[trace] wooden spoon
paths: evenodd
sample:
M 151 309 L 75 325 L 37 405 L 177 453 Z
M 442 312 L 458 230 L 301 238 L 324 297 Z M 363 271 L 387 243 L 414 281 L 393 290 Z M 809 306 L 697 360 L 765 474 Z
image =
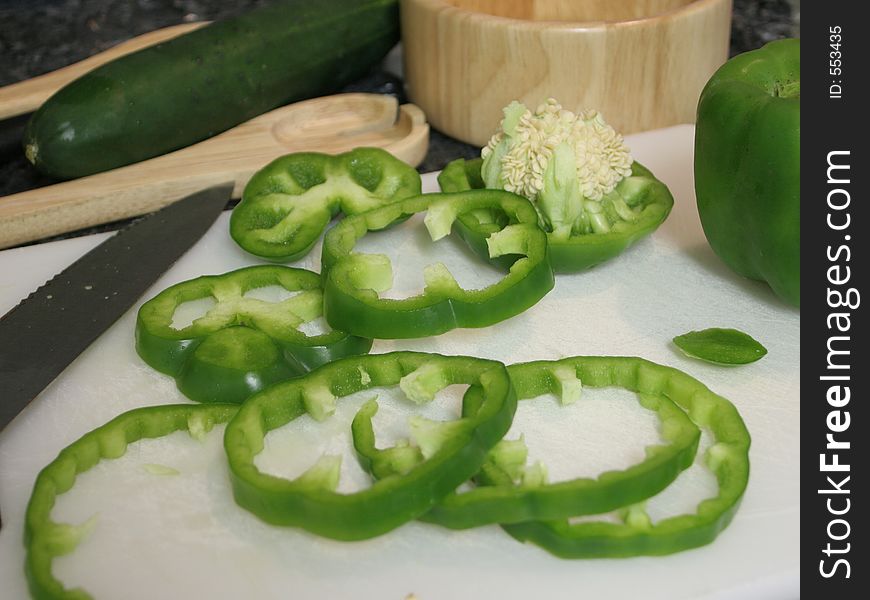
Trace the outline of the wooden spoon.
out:
M 400 106 L 394 97 L 376 94 L 352 93 L 315 98 L 276 109 L 202 142 L 162 156 L 110 171 L 0 198 L 0 249 L 58 234 L 148 213 L 199 190 L 228 181 L 235 181 L 233 197 L 238 198 L 247 182 L 256 171 L 281 155 L 300 151 L 343 152 L 359 146 L 380 146 L 414 167 L 423 161 L 428 147 L 429 127 L 422 111 L 412 103 Z

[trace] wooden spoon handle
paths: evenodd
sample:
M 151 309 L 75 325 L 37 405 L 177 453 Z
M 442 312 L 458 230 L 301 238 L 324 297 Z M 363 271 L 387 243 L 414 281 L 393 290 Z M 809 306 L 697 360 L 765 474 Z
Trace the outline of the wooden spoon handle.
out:
M 103 64 L 121 56 L 164 41 L 204 26 L 208 22 L 195 22 L 166 27 L 135 37 L 81 61 L 45 74 L 0 88 L 0 120 L 34 111 L 46 100 L 63 86 L 87 72 Z
M 421 110 L 412 104 L 399 107 L 395 98 L 376 94 L 357 93 L 328 96 L 296 103 L 269 112 L 210 139 L 172 153 L 114 170 L 0 198 L 0 249 L 53 235 L 148 213 L 196 191 L 228 181 L 235 181 L 233 197 L 238 197 L 253 174 L 272 160 L 287 153 L 300 151 L 343 152 L 359 146 L 380 146 L 409 164 L 418 165 L 427 151 L 429 127 Z

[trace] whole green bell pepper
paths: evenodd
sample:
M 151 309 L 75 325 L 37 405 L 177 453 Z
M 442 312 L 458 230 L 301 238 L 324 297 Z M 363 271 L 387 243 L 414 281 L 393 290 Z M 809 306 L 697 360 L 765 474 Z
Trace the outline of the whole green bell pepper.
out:
M 697 111 L 694 166 L 697 206 L 706 237 L 715 253 L 734 271 L 749 278 L 766 281 L 778 296 L 794 306 L 800 306 L 800 40 L 790 39 L 771 42 L 760 49 L 739 55 L 730 60 L 714 74 L 702 92 Z
M 418 172 L 383 149 L 363 147 L 337 156 L 311 152 L 290 154 L 276 159 L 255 174 L 245 187 L 241 201 L 233 210 L 230 221 L 230 234 L 239 246 L 251 254 L 271 261 L 288 262 L 300 258 L 309 252 L 333 217 L 340 211 L 347 215 L 356 214 L 421 193 L 421 180 Z
M 136 333 L 136 349 L 141 358 L 154 369 L 174 377 L 180 391 L 195 401 L 239 403 L 255 392 L 273 383 L 299 375 L 336 358 L 369 352 L 373 341 L 335 330 L 308 336 L 298 327 L 323 315 L 321 277 L 315 272 L 277 265 L 258 265 L 215 276 L 204 276 L 171 286 L 141 306 L 137 316 Z M 198 300 L 213 301 L 212 305 L 205 314 L 184 327 L 173 327 L 174 312 L 181 304 Z M 279 287 L 287 297 L 277 302 L 268 302 L 250 294 L 254 289 Z

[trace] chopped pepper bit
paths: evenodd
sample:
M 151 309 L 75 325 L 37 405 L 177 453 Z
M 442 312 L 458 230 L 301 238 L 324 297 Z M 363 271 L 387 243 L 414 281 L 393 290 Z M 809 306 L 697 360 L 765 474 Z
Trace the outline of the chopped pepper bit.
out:
M 548 472 L 546 467 L 541 461 L 538 461 L 524 468 L 521 475 L 521 480 L 520 487 L 530 489 L 539 488 L 547 484 L 548 478 Z
M 46 548 L 56 556 L 62 556 L 70 553 L 90 535 L 96 527 L 98 515 L 94 514 L 85 521 L 77 525 L 61 522 L 51 522 L 46 531 L 44 541 Z
M 339 455 L 322 455 L 319 460 L 295 480 L 299 484 L 304 486 L 312 490 L 321 490 L 333 492 L 337 489 L 340 479 L 340 469 L 343 458 Z
M 424 404 L 432 401 L 440 390 L 447 386 L 449 382 L 448 376 L 437 362 L 424 364 L 402 378 L 399 383 L 400 388 L 407 398 L 416 404 Z
M 417 415 L 412 415 L 409 419 L 411 437 L 419 448 L 424 459 L 431 458 L 443 447 L 446 441 L 464 433 L 465 427 L 461 420 L 453 421 L 436 421 Z
M 555 379 L 555 389 L 562 405 L 566 405 L 574 403 L 580 398 L 582 391 L 582 382 L 577 376 L 575 369 L 571 365 L 556 364 L 551 371 Z
M 641 502 L 622 509 L 619 516 L 628 527 L 637 530 L 648 530 L 652 528 L 652 522 L 645 508 L 645 502 Z
M 316 421 L 323 421 L 327 418 L 335 413 L 337 398 L 326 384 L 314 385 L 304 388 L 302 393 L 304 404 L 307 411 Z
M 180 474 L 179 470 L 167 465 L 152 463 L 147 463 L 142 465 L 143 469 L 150 474 L 161 476 L 174 476 Z
M 513 482 L 522 478 L 528 454 L 528 449 L 523 435 L 521 435 L 517 440 L 503 440 L 498 443 L 488 455 L 487 460 L 492 463 L 507 474 Z
M 214 423 L 206 413 L 193 412 L 188 418 L 187 429 L 190 436 L 194 439 L 200 442 L 204 441 L 208 433 L 212 430 Z

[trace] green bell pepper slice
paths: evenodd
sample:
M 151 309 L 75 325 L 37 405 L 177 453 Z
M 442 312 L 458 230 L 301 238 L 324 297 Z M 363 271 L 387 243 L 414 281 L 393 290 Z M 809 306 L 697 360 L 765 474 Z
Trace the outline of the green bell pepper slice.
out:
M 475 190 L 450 194 L 425 194 L 343 219 L 325 235 L 321 262 L 324 276 L 324 312 L 330 325 L 356 335 L 377 338 L 413 338 L 437 335 L 459 327 L 485 327 L 519 314 L 539 301 L 554 285 L 554 276 L 550 265 L 546 235 L 537 225 L 536 211 L 526 199 L 511 193 L 498 190 Z M 430 265 L 424 273 L 425 288 L 422 294 L 405 299 L 384 299 L 377 295 L 392 286 L 392 271 L 389 259 L 385 255 L 354 253 L 355 244 L 369 232 L 379 230 L 396 221 L 426 211 L 425 224 L 434 241 L 449 234 L 454 221 L 479 211 L 498 216 L 498 223 L 490 223 L 485 231 L 474 231 L 475 242 L 484 246 L 488 257 L 500 257 L 509 273 L 498 282 L 480 290 L 462 289 L 443 264 Z
M 209 405 L 162 405 L 131 410 L 88 433 L 66 448 L 38 474 L 26 511 L 24 544 L 26 549 L 25 570 L 31 595 L 38 600 L 80 600 L 92 597 L 82 588 L 68 589 L 52 574 L 52 565 L 55 558 L 71 553 L 88 531 L 92 522 L 77 526 L 53 521 L 50 516 L 58 496 L 70 490 L 74 485 L 78 475 L 88 470 L 104 459 L 113 459 L 124 455 L 129 444 L 143 439 L 160 438 L 177 431 L 188 431 L 192 437 L 199 439 L 216 425 L 228 422 L 238 408 L 234 405 L 213 404 Z
M 734 404 L 710 390 L 700 382 L 679 370 L 636 358 L 609 357 L 588 363 L 586 358 L 566 359 L 576 361 L 578 376 L 587 386 L 618 385 L 640 393 L 669 398 L 686 412 L 693 422 L 712 436 L 713 443 L 704 456 L 706 465 L 716 477 L 719 489 L 717 496 L 701 501 L 695 513 L 675 516 L 653 523 L 640 505 L 628 506 L 622 515 L 624 522 L 587 521 L 574 523 L 564 520 L 530 521 L 502 526 L 510 535 L 521 541 L 529 541 L 562 558 L 599 558 L 670 554 L 711 543 L 733 518 L 748 483 L 750 435 Z M 511 377 L 519 397 L 535 396 L 548 390 L 545 379 L 534 374 L 541 368 L 541 362 L 510 366 Z
M 321 278 L 316 272 L 276 265 L 261 265 L 241 269 L 220 275 L 200 277 L 171 286 L 141 306 L 137 316 L 136 331 L 136 349 L 140 357 L 153 368 L 175 378 L 179 391 L 197 402 L 239 403 L 252 394 L 273 383 L 297 376 L 335 358 L 368 352 L 373 341 L 334 330 L 311 337 L 299 330 L 300 326 L 322 316 Z M 206 313 L 188 326 L 176 329 L 171 325 L 176 310 L 182 303 L 210 298 L 214 303 Z M 254 289 L 276 286 L 293 295 L 279 302 L 269 302 L 245 295 Z
M 224 438 L 235 502 L 270 524 L 299 527 L 322 536 L 340 540 L 361 540 L 381 535 L 427 512 L 440 500 L 477 471 L 491 449 L 509 429 L 517 403 L 505 366 L 495 361 L 468 357 L 406 352 L 349 357 L 327 364 L 304 376 L 272 386 L 248 399 L 227 427 Z M 412 402 L 429 402 L 438 390 L 453 384 L 477 385 L 483 390 L 480 407 L 473 416 L 464 416 L 456 421 L 416 423 L 421 430 L 419 446 L 410 445 L 381 460 L 408 464 L 407 470 L 375 481 L 369 488 L 353 493 L 337 493 L 339 462 L 325 457 L 301 477 L 291 481 L 259 472 L 253 460 L 263 448 L 266 434 L 307 413 L 319 421 L 329 418 L 339 397 L 375 387 L 399 385 Z M 374 445 L 374 431 L 363 431 L 354 420 L 354 439 Z M 359 411 L 369 416 L 378 409 L 375 401 L 370 401 Z
M 571 273 L 584 270 L 617 256 L 637 241 L 653 232 L 667 218 L 673 205 L 673 197 L 667 187 L 640 163 L 632 162 L 632 174 L 620 182 L 612 193 L 600 200 L 602 211 L 609 224 L 609 231 L 602 233 L 588 232 L 580 233 L 574 232 L 569 236 L 555 235 L 551 230 L 547 233 L 551 263 L 556 273 Z M 484 183 L 481 174 L 482 159 L 458 159 L 448 164 L 437 178 L 442 191 L 451 192 L 484 188 Z M 460 220 L 458 226 L 459 234 L 466 240 L 487 231 L 496 218 L 480 210 Z M 469 242 L 474 251 L 486 258 L 485 248 L 478 243 Z M 543 228 L 543 219 L 539 219 Z
M 697 205 L 704 232 L 711 247 L 723 262 L 740 275 L 767 282 L 778 297 L 795 306 L 800 306 L 800 39 L 772 41 L 760 49 L 735 56 L 715 72 L 700 96 L 695 133 L 694 173 Z
M 478 485 L 473 489 L 448 495 L 420 520 L 455 529 L 463 529 L 494 523 L 508 524 L 532 520 L 555 519 L 606 512 L 639 502 L 661 491 L 676 479 L 680 472 L 693 463 L 701 433 L 681 408 L 665 395 L 640 393 L 639 400 L 643 406 L 655 412 L 661 423 L 661 433 L 664 443 L 647 447 L 644 461 L 621 471 L 606 472 L 595 478 L 582 478 L 545 484 L 539 465 L 526 466 L 526 448 L 521 440 L 503 441 L 492 451 L 474 480 Z M 508 367 L 519 400 L 531 401 L 545 394 L 557 394 L 563 404 L 571 404 L 579 399 L 582 387 L 599 387 L 621 385 L 624 380 L 631 380 L 643 364 L 641 360 L 604 357 L 576 357 L 553 362 L 544 361 Z M 472 415 L 480 407 L 480 388 L 470 387 L 463 400 L 463 414 Z M 369 444 L 363 446 L 368 459 L 396 449 L 380 450 Z M 383 469 L 377 476 L 388 476 L 392 471 Z
M 416 170 L 380 148 L 357 148 L 344 154 L 332 155 L 311 152 L 290 154 L 276 159 L 255 174 L 245 187 L 241 201 L 233 210 L 230 221 L 230 234 L 239 246 L 248 252 L 264 259 L 280 262 L 293 261 L 307 254 L 319 238 L 332 218 L 340 211 L 347 215 L 356 214 L 421 193 L 421 178 Z

